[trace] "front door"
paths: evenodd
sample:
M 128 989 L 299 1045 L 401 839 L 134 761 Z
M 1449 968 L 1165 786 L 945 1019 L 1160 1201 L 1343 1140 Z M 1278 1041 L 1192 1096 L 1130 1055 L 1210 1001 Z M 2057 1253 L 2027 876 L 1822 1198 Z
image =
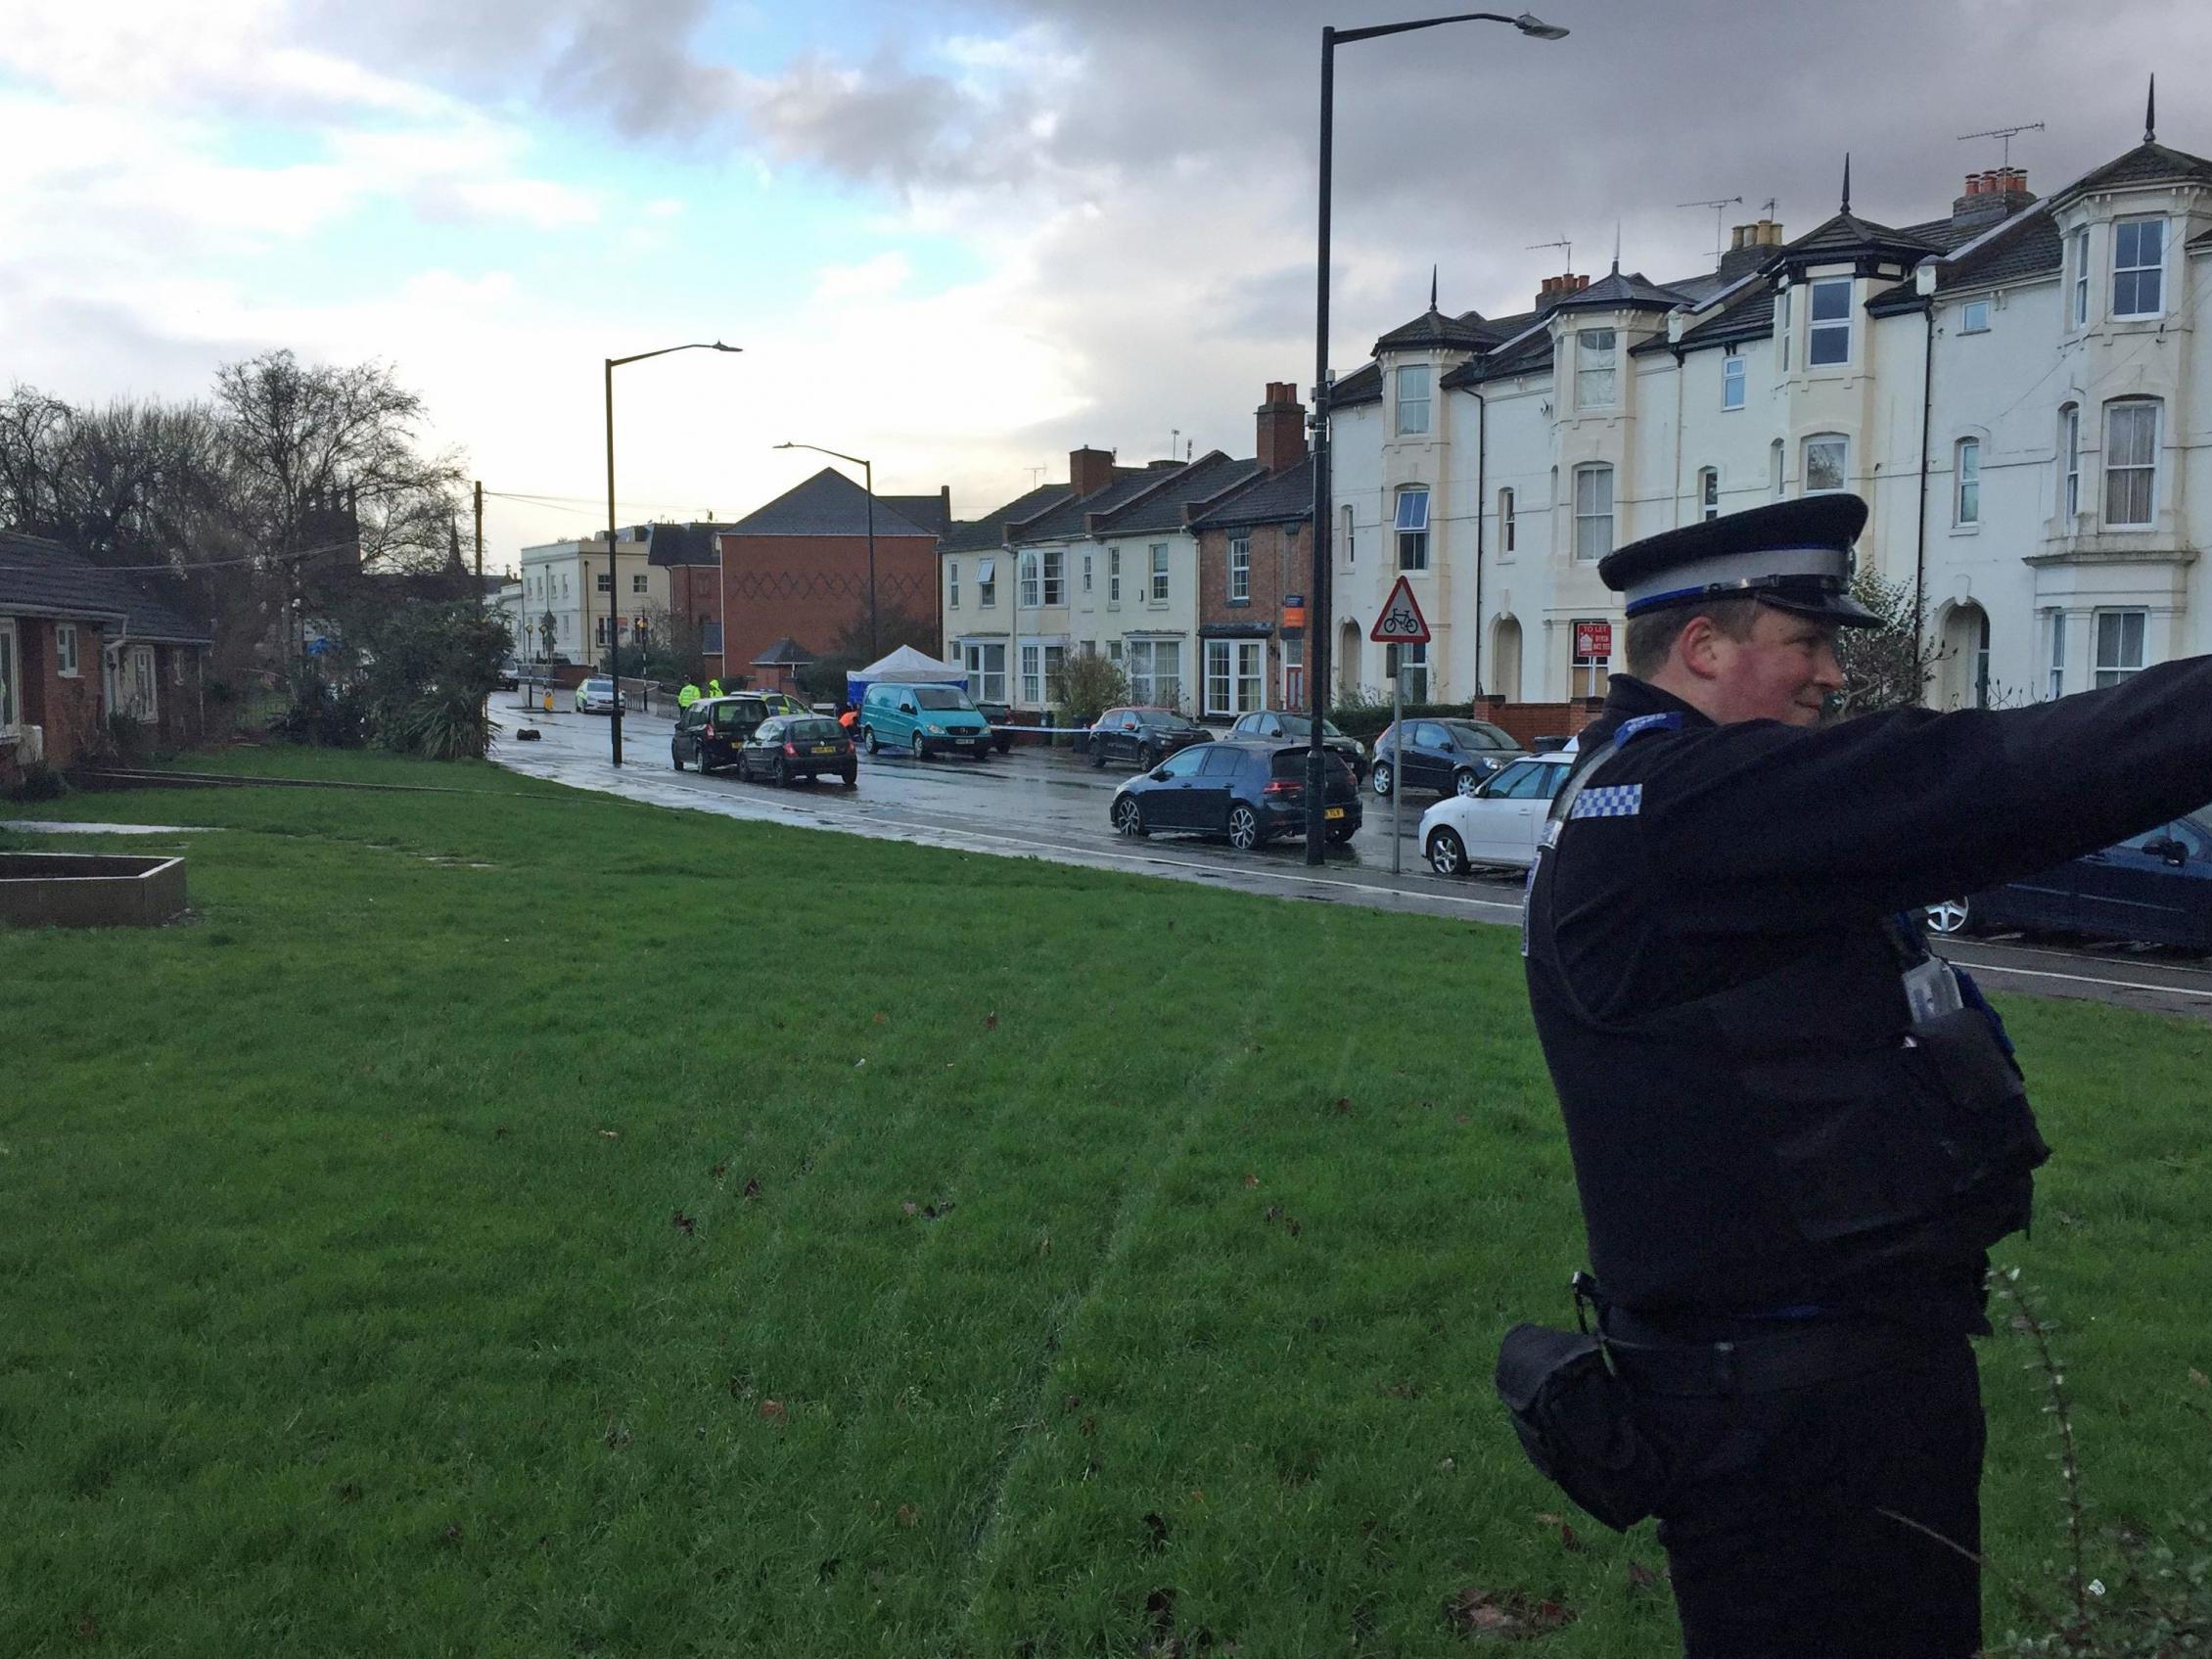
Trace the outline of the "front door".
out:
M 1195 754 L 1203 759 L 1188 792 L 1190 822 L 1198 827 L 1215 828 L 1224 827 L 1235 783 L 1246 758 L 1243 751 L 1226 744 L 1203 744 L 1182 752 L 1177 756 Z
M 1175 828 L 1200 827 L 1194 791 L 1200 766 L 1205 757 L 1203 746 L 1178 751 L 1162 762 L 1151 775 L 1155 777 L 1165 776 L 1168 781 L 1158 784 L 1143 796 L 1143 805 L 1147 820 L 1155 826 Z
M 2074 860 L 2072 868 L 2077 925 L 2089 932 L 2107 938 L 2170 944 L 2187 943 L 2195 932 L 2186 908 L 2192 860 L 2202 873 L 2205 851 L 2191 826 L 2175 822 L 2157 827 L 2115 846 Z M 2166 844 L 2179 845 L 2179 860 L 2151 848 Z
M 1433 720 L 1407 721 L 1411 741 L 1401 741 L 1400 768 L 1406 787 L 1444 794 L 1452 789 L 1450 770 L 1450 739 L 1442 725 Z

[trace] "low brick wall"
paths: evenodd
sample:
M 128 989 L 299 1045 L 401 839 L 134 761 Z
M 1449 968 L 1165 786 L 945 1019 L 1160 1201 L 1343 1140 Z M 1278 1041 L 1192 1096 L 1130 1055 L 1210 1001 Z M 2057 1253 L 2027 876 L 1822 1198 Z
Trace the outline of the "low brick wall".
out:
M 0 922 L 19 927 L 160 926 L 187 908 L 184 858 L 68 853 L 0 853 Z
M 1532 747 L 1537 738 L 1572 738 L 1594 719 L 1602 707 L 1602 700 L 1588 699 L 1551 703 L 1510 703 L 1498 698 L 1476 699 L 1472 706 L 1473 717 L 1498 725 L 1525 747 Z

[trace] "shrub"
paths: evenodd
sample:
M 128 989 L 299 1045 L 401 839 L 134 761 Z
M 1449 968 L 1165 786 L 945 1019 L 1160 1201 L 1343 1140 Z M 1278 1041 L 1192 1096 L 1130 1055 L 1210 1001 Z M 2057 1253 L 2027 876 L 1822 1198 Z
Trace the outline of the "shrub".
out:
M 8 799 L 19 802 L 29 803 L 56 800 L 69 793 L 69 785 L 62 773 L 41 762 L 26 766 L 20 782 L 6 792 Z
M 1392 711 L 1389 699 L 1376 702 L 1362 695 L 1340 703 L 1331 709 L 1329 718 L 1345 734 L 1370 744 L 1391 724 Z M 1405 718 L 1476 718 L 1469 703 L 1407 703 L 1404 710 Z
M 1088 726 L 1107 710 L 1130 700 L 1129 686 L 1122 667 L 1099 655 L 1078 655 L 1066 658 L 1052 673 L 1047 689 L 1063 724 Z

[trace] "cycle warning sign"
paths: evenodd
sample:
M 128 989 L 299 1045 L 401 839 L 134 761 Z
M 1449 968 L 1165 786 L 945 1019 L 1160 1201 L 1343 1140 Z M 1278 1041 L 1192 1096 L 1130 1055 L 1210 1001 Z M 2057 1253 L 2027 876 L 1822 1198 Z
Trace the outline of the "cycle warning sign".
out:
M 1406 577 L 1402 574 L 1369 632 L 1370 641 L 1388 644 L 1428 644 L 1431 638 L 1430 630 L 1415 600 Z

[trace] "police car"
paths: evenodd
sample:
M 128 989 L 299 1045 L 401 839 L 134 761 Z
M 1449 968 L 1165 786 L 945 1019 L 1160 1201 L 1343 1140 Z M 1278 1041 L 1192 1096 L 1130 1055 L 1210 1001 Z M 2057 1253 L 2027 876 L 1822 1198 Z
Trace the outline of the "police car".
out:
M 626 710 L 626 695 L 618 691 L 613 680 L 605 675 L 585 678 L 576 688 L 574 697 L 574 709 L 576 714 L 610 713 L 619 705 Z
M 1478 864 L 1525 868 L 1534 861 L 1550 805 L 1565 782 L 1577 757 L 1572 750 L 1535 755 L 1509 762 L 1475 786 L 1472 794 L 1446 797 L 1424 811 L 1418 830 L 1418 846 L 1437 874 L 1462 877 Z

